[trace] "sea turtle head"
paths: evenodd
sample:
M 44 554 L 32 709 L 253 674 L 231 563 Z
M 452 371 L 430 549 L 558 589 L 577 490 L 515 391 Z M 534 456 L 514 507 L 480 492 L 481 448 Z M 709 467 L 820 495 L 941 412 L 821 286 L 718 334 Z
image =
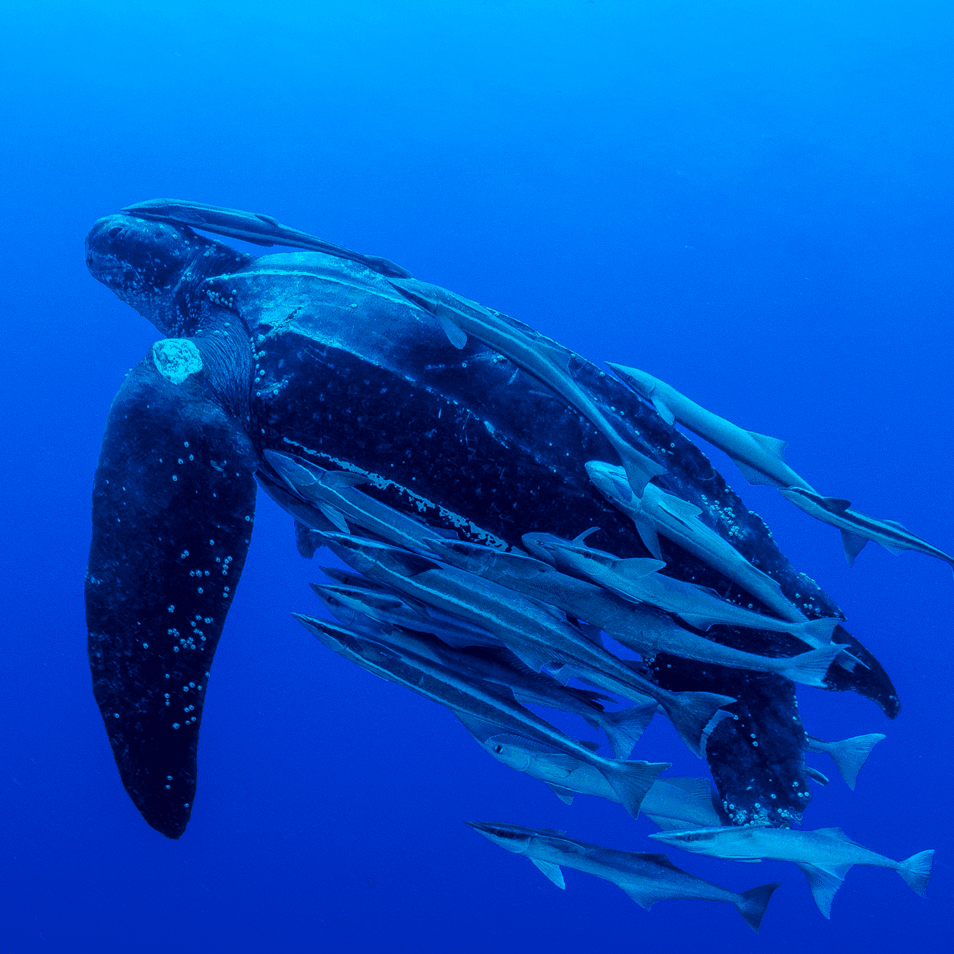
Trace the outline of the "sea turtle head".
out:
M 248 263 L 249 257 L 223 244 L 199 235 L 188 228 L 159 221 L 142 219 L 126 214 L 116 214 L 95 222 L 86 239 L 86 261 L 90 273 L 151 322 L 167 337 L 186 337 L 194 334 L 200 320 L 201 297 L 191 293 L 207 277 L 235 270 Z

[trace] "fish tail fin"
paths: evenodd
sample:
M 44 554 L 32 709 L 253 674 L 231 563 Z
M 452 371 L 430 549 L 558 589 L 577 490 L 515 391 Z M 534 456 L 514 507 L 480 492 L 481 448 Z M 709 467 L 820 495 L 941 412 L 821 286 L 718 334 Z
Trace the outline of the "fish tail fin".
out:
M 834 645 L 825 648 L 817 649 L 802 653 L 787 660 L 781 672 L 785 677 L 802 684 L 820 688 L 825 688 L 825 678 L 830 667 L 835 660 L 841 653 L 841 646 Z
M 824 618 L 805 621 L 792 626 L 790 632 L 808 645 L 818 648 L 829 645 L 832 640 L 836 627 L 842 622 L 836 618 Z
M 687 692 L 673 693 L 671 698 L 661 702 L 666 713 L 678 733 L 693 754 L 703 758 L 708 737 L 719 721 L 732 714 L 722 711 L 723 706 L 736 702 L 735 698 L 707 692 Z
M 771 883 L 754 888 L 739 895 L 736 905 L 742 917 L 749 926 L 757 933 L 769 901 L 780 883 Z
M 827 750 L 843 778 L 850 789 L 854 790 L 858 773 L 875 745 L 886 737 L 883 733 L 874 733 L 854 737 L 830 744 Z
M 637 818 L 642 801 L 660 773 L 671 766 L 671 763 L 652 763 L 636 761 L 629 762 L 620 761 L 610 763 L 612 767 L 607 767 L 602 773 L 619 798 L 620 802 L 633 818 Z
M 654 701 L 647 704 L 636 705 L 617 712 L 600 714 L 600 722 L 609 740 L 615 759 L 627 759 L 658 708 Z
M 916 854 L 902 862 L 897 870 L 899 874 L 910 887 L 919 895 L 925 895 L 932 868 L 934 850 L 927 850 Z

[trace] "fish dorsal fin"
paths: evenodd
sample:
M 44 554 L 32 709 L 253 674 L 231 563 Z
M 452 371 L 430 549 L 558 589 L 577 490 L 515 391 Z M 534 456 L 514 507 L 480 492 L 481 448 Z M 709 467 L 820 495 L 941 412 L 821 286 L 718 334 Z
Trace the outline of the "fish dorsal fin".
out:
M 662 560 L 662 555 L 657 528 L 649 519 L 634 519 L 633 521 L 641 540 L 646 548 L 656 560 Z
M 589 536 L 601 530 L 601 528 L 597 526 L 593 526 L 574 537 L 570 542 L 574 545 L 582 545 Z
M 837 827 L 830 828 L 818 829 L 813 833 L 842 841 L 846 843 L 853 844 L 850 838 L 845 834 L 843 830 Z
M 785 463 L 785 451 L 789 442 L 751 431 L 747 432 L 753 440 L 768 453 L 777 458 L 778 462 Z
M 531 857 L 530 859 L 535 866 L 553 883 L 560 889 L 565 889 L 565 883 L 561 868 L 556 864 Z
M 816 904 L 823 915 L 830 919 L 832 899 L 843 883 L 844 875 L 851 866 L 839 866 L 838 874 L 834 869 L 827 870 L 817 866 L 806 863 L 797 863 L 799 868 L 805 873 L 811 891 Z
M 742 461 L 734 457 L 732 459 L 741 473 L 750 484 L 757 485 L 765 485 L 783 489 L 784 484 L 767 474 Z
M 643 887 L 634 885 L 616 882 L 620 888 L 636 903 L 646 910 L 650 910 L 654 903 L 661 899 L 652 892 Z
M 560 800 L 566 804 L 570 805 L 572 804 L 576 793 L 566 788 L 557 785 L 549 781 L 547 785 Z
M 851 507 L 851 502 L 845 498 L 825 497 L 821 499 L 826 508 L 834 512 L 843 513 Z
M 845 556 L 849 567 L 853 565 L 855 559 L 868 542 L 868 538 L 851 532 L 846 530 L 842 530 L 841 535 Z
M 912 536 L 915 536 L 906 527 L 899 522 L 891 520 L 883 520 L 880 521 L 883 525 Z
M 537 829 L 539 834 L 556 837 L 565 838 L 567 833 L 566 830 L 561 830 L 549 828 Z

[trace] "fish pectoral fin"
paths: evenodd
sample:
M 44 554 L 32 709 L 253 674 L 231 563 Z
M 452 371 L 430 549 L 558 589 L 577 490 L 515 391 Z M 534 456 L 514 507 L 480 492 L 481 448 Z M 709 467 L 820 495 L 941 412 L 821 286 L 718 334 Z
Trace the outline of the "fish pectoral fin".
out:
M 346 534 L 350 534 L 351 530 L 343 514 L 338 509 L 323 503 L 318 503 L 317 508 L 324 517 L 341 532 Z
M 565 890 L 565 883 L 561 868 L 556 864 L 531 857 L 530 859 L 535 866 L 552 882 L 559 888 Z
M 329 471 L 322 475 L 320 483 L 330 488 L 351 487 L 358 486 L 372 482 L 372 478 L 365 474 L 361 474 L 349 471 L 337 471 Z
M 811 891 L 816 904 L 823 915 L 830 920 L 832 899 L 841 886 L 851 865 L 821 867 L 805 863 L 798 863 L 798 867 L 805 873 Z
M 819 829 L 814 834 L 822 835 L 842 841 L 849 844 L 856 844 L 845 834 L 843 830 L 837 827 L 833 827 L 829 828 Z M 830 869 L 832 866 L 824 866 Z
M 459 350 L 464 348 L 467 342 L 467 334 L 454 319 L 452 311 L 444 306 L 439 304 L 434 308 L 434 313 L 450 343 Z
M 627 558 L 614 561 L 613 570 L 629 580 L 637 580 L 657 572 L 665 567 L 666 563 L 662 560 L 643 558 Z
M 458 719 L 467 730 L 478 742 L 483 743 L 490 739 L 501 735 L 502 731 L 502 727 L 495 723 L 483 720 L 468 714 L 456 710 L 455 714 Z
M 842 530 L 841 535 L 845 556 L 849 567 L 852 566 L 855 559 L 868 542 L 868 538 L 851 532 L 846 530 Z
M 702 510 L 689 502 L 668 493 L 663 500 L 662 505 L 665 510 L 673 516 L 686 523 L 691 523 L 702 514 Z
M 577 740 L 577 744 L 587 749 L 592 752 L 597 752 L 600 747 L 600 743 L 590 740 Z
M 781 463 L 785 463 L 785 452 L 789 442 L 751 431 L 747 431 L 751 438 L 757 443 L 767 452 L 778 459 Z
M 763 472 L 742 461 L 737 458 L 733 457 L 733 461 L 741 473 L 750 484 L 757 485 L 765 485 L 778 488 L 784 488 L 784 484 L 775 479 Z
M 821 499 L 826 508 L 832 511 L 843 513 L 851 507 L 851 502 L 845 498 L 825 497 Z
M 637 857 L 644 861 L 664 867 L 668 869 L 682 873 L 682 869 L 679 868 L 670 860 L 668 856 L 662 853 L 649 853 L 642 852 L 635 853 Z

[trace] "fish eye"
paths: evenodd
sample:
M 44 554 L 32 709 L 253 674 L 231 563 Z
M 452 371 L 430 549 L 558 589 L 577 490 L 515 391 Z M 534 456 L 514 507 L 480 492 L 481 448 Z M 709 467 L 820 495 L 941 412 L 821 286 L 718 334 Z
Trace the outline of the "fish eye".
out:
M 116 225 L 110 228 L 107 232 L 107 238 L 112 240 L 118 237 L 124 230 L 123 226 Z
M 499 745 L 495 745 L 494 750 L 497 754 L 499 754 L 503 752 L 503 746 L 498 744 Z

